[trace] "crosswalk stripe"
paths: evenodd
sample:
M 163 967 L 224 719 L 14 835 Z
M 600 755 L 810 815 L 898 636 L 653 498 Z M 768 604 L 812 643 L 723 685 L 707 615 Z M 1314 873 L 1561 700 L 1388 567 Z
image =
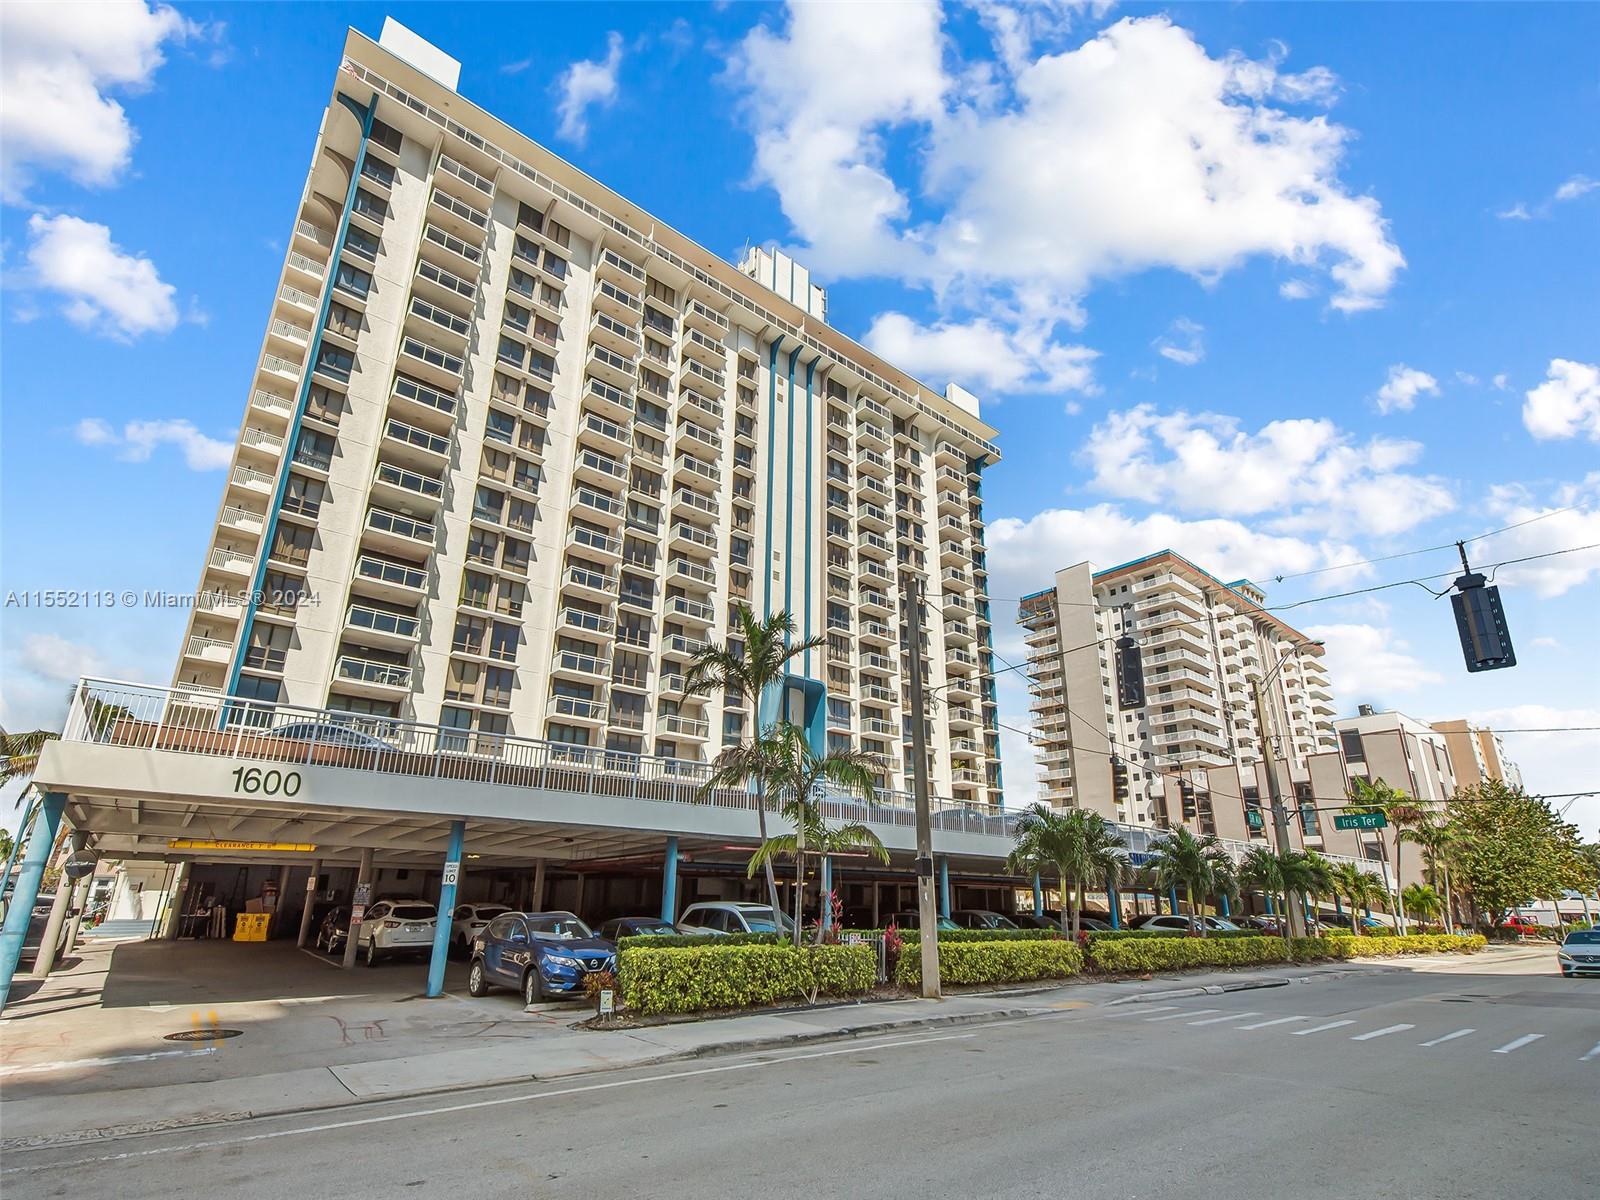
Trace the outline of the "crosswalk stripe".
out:
M 1154 1012 L 1172 1011 L 1179 1006 L 1171 1005 L 1154 1006 L 1146 1005 L 1138 1006 L 1131 1006 L 1106 1014 L 1112 1017 L 1120 1017 L 1142 1016 Z
M 1209 1013 L 1214 1013 L 1220 1011 L 1215 1009 L 1201 1009 L 1184 1011 L 1165 1016 L 1147 1018 L 1148 1021 L 1157 1022 L 1178 1019 L 1188 1016 L 1201 1015 Z
M 1591 1050 L 1581 1057 L 1580 1062 L 1587 1062 L 1600 1057 L 1600 1043 L 1597 1043 Z
M 1475 1033 L 1475 1028 L 1463 1028 L 1437 1038 L 1418 1044 L 1422 1047 L 1431 1047 Z
M 1240 1030 L 1246 1031 L 1259 1029 L 1308 1019 L 1300 1014 L 1241 1026 Z
M 1518 1038 L 1495 1050 L 1494 1053 L 1501 1054 L 1508 1054 L 1534 1041 L 1539 1040 L 1545 1036 L 1541 1034 L 1528 1034 Z
M 1385 1028 L 1359 1035 L 1352 1036 L 1350 1040 L 1361 1041 L 1371 1040 L 1394 1033 L 1416 1028 L 1413 1024 L 1397 1024 Z
M 1217 1017 L 1213 1017 L 1202 1020 L 1188 1022 L 1193 1026 L 1201 1026 L 1221 1023 L 1261 1015 L 1259 1012 L 1243 1012 L 1241 1013 L 1232 1013 Z
M 1331 1022 L 1305 1030 L 1295 1031 L 1291 1036 L 1305 1036 L 1349 1025 L 1354 1023 L 1354 1019 L 1349 1019 Z

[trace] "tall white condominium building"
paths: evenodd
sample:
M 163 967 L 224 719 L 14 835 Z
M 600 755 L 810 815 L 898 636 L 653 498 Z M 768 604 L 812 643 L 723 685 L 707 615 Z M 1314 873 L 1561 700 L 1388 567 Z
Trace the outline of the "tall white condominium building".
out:
M 1502 738 L 1492 729 L 1476 726 L 1462 719 L 1432 722 L 1432 729 L 1444 736 L 1455 772 L 1458 785 L 1464 786 L 1492 780 L 1502 781 L 1518 789 L 1523 785 L 1519 766 L 1507 756 Z
M 906 786 L 906 643 L 899 603 L 907 571 L 921 575 L 938 609 L 919 646 L 940 702 L 930 719 L 934 790 L 975 804 L 1000 801 L 979 472 L 999 455 L 969 393 L 935 393 L 825 324 L 825 296 L 790 259 L 755 251 L 735 268 L 456 94 L 459 64 L 391 22 L 380 42 L 349 33 L 298 208 L 201 585 L 229 597 L 193 616 L 176 681 L 245 697 L 446 725 L 481 749 L 505 734 L 702 762 L 751 729 L 753 715 L 732 696 L 686 697 L 683 671 L 698 646 L 728 637 L 735 605 L 793 614 L 801 636 L 825 635 L 825 646 L 800 658 L 783 702 L 819 745 L 849 743 L 883 755 L 885 787 Z
M 1248 581 L 1224 583 L 1168 549 L 1105 571 L 1084 562 L 1057 572 L 1054 587 L 1023 598 L 1018 619 L 1026 629 L 1036 744 L 1042 772 L 1041 799 L 1053 805 L 1083 807 L 1131 824 L 1177 825 L 1186 819 L 1209 832 L 1241 837 L 1261 830 L 1260 791 L 1254 778 L 1243 784 L 1237 767 L 1262 760 L 1266 741 L 1252 702 L 1251 680 L 1262 679 L 1280 763 L 1287 766 L 1339 748 L 1331 722 L 1335 710 L 1320 646 L 1262 608 L 1265 596 Z M 1117 642 L 1131 637 L 1142 662 L 1146 702 L 1137 706 L 1123 704 Z M 1212 813 L 1212 793 L 1232 795 L 1227 813 Z M 1229 784 L 1215 777 L 1226 767 Z M 1281 776 L 1288 796 L 1290 773 Z

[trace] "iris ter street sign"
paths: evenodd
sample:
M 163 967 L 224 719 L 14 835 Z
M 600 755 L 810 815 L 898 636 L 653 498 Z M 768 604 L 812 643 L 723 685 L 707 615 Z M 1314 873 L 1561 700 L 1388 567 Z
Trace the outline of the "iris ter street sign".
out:
M 1336 830 L 1371 830 L 1385 828 L 1388 822 L 1385 814 L 1381 812 L 1367 812 L 1365 813 L 1348 813 L 1336 814 L 1332 820 Z

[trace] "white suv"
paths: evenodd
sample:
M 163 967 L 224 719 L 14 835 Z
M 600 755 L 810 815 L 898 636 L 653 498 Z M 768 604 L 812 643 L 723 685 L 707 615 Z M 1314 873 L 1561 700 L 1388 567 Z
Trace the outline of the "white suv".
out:
M 436 924 L 436 906 L 428 901 L 410 899 L 380 900 L 365 911 L 358 938 L 358 949 L 363 955 L 367 966 L 374 966 L 381 958 L 392 954 L 426 952 L 432 948 Z
M 760 933 L 788 932 L 793 928 L 791 919 L 781 913 L 775 918 L 771 905 L 745 902 L 700 902 L 690 905 L 675 924 L 680 933 L 694 935 L 707 934 Z

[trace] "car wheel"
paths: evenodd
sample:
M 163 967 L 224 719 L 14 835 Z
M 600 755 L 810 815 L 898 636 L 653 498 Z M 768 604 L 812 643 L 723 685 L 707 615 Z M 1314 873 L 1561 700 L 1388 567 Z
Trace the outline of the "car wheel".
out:
M 489 987 L 482 959 L 474 958 L 469 969 L 467 988 L 469 995 L 476 998 L 481 998 L 487 994 Z
M 365 957 L 365 965 L 370 968 L 375 967 L 379 959 L 379 953 L 375 937 L 367 942 Z
M 537 967 L 532 967 L 525 973 L 523 987 L 523 996 L 525 1007 L 531 1006 L 543 1000 L 544 996 L 542 985 Z

